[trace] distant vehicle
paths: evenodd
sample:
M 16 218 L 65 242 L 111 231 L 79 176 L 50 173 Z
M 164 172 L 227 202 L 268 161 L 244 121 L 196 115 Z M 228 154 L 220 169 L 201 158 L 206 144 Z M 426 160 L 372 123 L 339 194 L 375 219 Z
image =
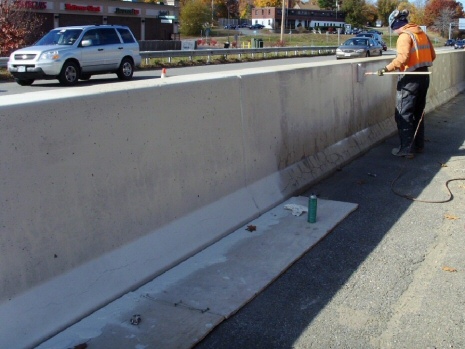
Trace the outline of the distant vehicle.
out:
M 248 27 L 248 28 L 253 30 L 254 29 L 260 29 L 258 30 L 265 28 L 265 26 L 260 24 L 254 24 Z
M 382 21 L 381 20 L 377 20 L 375 25 L 377 26 L 375 27 L 382 27 Z
M 370 29 L 365 32 L 370 33 L 375 33 L 381 36 L 382 34 L 383 36 L 383 32 L 373 29 Z
M 357 34 L 356 37 L 366 37 L 371 38 L 378 42 L 382 47 L 384 51 L 387 51 L 387 46 L 379 34 L 372 32 L 364 32 Z
M 377 56 L 381 56 L 383 49 L 381 45 L 375 40 L 371 38 L 367 37 L 355 37 L 347 40 L 341 45 L 336 49 L 336 59 L 355 58 Z
M 464 49 L 465 45 L 465 40 L 457 40 L 454 45 L 454 49 Z
M 115 73 L 120 80 L 128 80 L 132 78 L 135 66 L 139 66 L 141 62 L 138 42 L 128 27 L 117 25 L 89 25 L 54 28 L 32 46 L 14 51 L 10 56 L 8 63 L 8 71 L 12 74 L 19 85 L 28 86 L 38 79 L 58 79 L 61 85 L 68 86 L 74 85 L 80 80 L 89 80 L 92 75 L 111 73 Z
M 450 39 L 445 42 L 445 46 L 453 46 L 455 45 L 455 41 L 454 39 Z

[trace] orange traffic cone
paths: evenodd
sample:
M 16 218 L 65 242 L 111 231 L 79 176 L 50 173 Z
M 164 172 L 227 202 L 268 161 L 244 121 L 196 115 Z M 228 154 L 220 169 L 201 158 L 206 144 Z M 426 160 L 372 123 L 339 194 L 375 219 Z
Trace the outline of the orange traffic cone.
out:
M 161 78 L 165 78 L 166 76 L 166 68 L 162 68 L 161 74 Z

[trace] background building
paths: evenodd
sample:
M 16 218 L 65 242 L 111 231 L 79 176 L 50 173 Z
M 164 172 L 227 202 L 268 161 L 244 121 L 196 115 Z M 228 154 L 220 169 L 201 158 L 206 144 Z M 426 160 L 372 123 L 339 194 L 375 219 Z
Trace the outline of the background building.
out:
M 297 7 L 295 8 L 285 8 L 285 29 L 296 29 L 300 27 L 309 28 L 318 28 L 322 27 L 327 28 L 343 28 L 345 21 L 345 13 L 338 11 L 327 10 L 305 9 Z M 256 8 L 252 9 L 252 24 L 261 24 L 270 29 L 277 29 L 281 27 L 282 15 L 282 7 L 266 7 L 264 8 Z
M 178 0 L 173 0 L 165 5 L 162 3 L 157 4 L 151 3 L 118 1 L 92 0 L 87 1 L 77 0 L 64 1 L 54 0 L 46 1 L 21 1 L 21 6 L 29 9 L 44 19 L 44 33 L 54 28 L 63 26 L 97 24 L 116 24 L 128 26 L 134 34 L 137 40 L 170 40 L 178 37 L 178 25 L 179 11 Z

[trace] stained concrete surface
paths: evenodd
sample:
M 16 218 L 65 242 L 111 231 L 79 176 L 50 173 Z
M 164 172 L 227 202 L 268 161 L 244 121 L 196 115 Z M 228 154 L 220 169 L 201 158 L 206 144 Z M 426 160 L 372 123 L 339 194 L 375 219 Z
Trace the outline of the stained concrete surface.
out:
M 425 152 L 410 160 L 391 156 L 391 149 L 399 144 L 397 136 L 391 137 L 310 189 L 306 194 L 314 192 L 324 199 L 359 203 L 359 208 L 251 302 L 209 334 L 195 349 L 225 348 L 362 348 L 366 349 L 391 348 L 426 349 L 465 348 L 465 225 L 465 95 L 461 93 L 449 102 L 426 115 L 426 137 Z M 412 197 L 423 201 L 412 201 L 404 196 Z
M 307 223 L 307 214 L 295 215 L 287 206 L 307 209 L 308 197 L 294 197 L 262 215 L 258 218 L 163 274 L 137 290 L 126 295 L 99 310 L 37 347 L 37 349 L 55 349 L 72 348 L 80 344 L 87 344 L 88 348 L 134 349 L 155 348 L 190 348 L 203 338 L 220 323 L 230 316 L 252 299 L 353 211 L 358 207 L 356 203 L 337 202 L 329 200 L 318 200 L 317 223 Z M 130 323 L 134 315 L 140 315 L 141 322 L 136 325 Z
M 106 322 L 106 327 L 90 323 L 72 334 L 74 343 L 88 341 L 89 348 L 113 348 L 114 333 L 124 334 L 119 346 L 128 349 L 135 330 L 150 330 L 154 324 L 151 313 L 164 319 L 158 325 L 174 330 L 175 336 L 196 349 L 221 348 L 465 348 L 464 322 L 465 261 L 463 255 L 465 244 L 465 111 L 465 94 L 460 94 L 445 105 L 426 115 L 426 150 L 411 161 L 390 156 L 391 147 L 397 146 L 397 137 L 391 137 L 316 185 L 303 195 L 317 193 L 321 201 L 348 202 L 359 203 L 358 209 L 344 219 L 327 235 L 248 303 L 227 319 L 223 315 L 205 311 L 209 306 L 176 297 L 155 301 L 153 295 L 164 288 L 126 295 L 134 305 L 124 310 L 116 308 L 97 318 Z M 153 331 L 151 344 L 137 343 L 134 348 L 177 348 L 170 340 L 156 344 L 157 333 Z M 137 327 L 129 324 L 128 320 L 135 311 L 142 313 L 142 323 Z M 53 339 L 63 348 L 73 344 L 56 335 Z M 194 332 L 191 326 L 199 321 L 208 329 Z M 171 323 L 165 313 L 184 313 Z M 401 195 L 411 196 L 431 203 L 409 200 Z M 156 308 L 147 309 L 148 301 L 158 303 Z M 226 308 L 229 300 L 223 298 L 220 305 Z M 210 256 L 205 261 L 222 262 Z M 257 261 L 253 258 L 248 265 L 252 268 Z M 451 199 L 446 184 L 454 195 Z M 161 285 L 171 285 L 168 279 Z M 55 347 L 43 345 L 39 349 Z M 202 332 L 208 336 L 202 340 Z M 193 287 L 192 294 L 198 293 Z

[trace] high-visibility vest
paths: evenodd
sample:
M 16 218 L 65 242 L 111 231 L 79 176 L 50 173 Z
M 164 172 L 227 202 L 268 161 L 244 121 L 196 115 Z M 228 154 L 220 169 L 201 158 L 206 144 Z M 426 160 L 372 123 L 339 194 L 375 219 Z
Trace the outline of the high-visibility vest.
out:
M 411 32 L 407 30 L 403 30 L 402 33 L 406 33 L 412 38 L 413 44 L 410 51 L 409 59 L 403 67 L 402 71 L 414 71 L 419 68 L 424 67 L 429 67 L 433 65 L 433 59 L 431 51 L 432 45 L 428 37 L 425 33 L 419 35 Z

